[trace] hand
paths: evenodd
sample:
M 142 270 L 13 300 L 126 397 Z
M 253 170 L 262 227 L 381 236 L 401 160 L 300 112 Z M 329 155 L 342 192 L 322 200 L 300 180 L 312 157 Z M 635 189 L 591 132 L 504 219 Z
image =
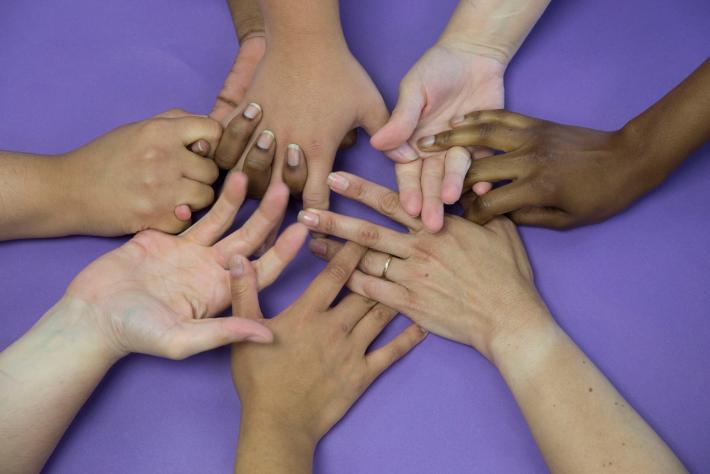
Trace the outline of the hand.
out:
M 431 143 L 425 150 L 443 150 L 451 146 L 481 145 L 504 151 L 505 154 L 484 158 L 475 162 L 466 180 L 467 185 L 483 181 L 507 181 L 511 182 L 473 200 L 467 208 L 466 216 L 481 225 L 498 215 L 507 214 L 517 224 L 561 228 L 566 228 L 602 221 L 623 210 L 641 196 L 659 184 L 669 172 L 665 167 L 656 166 L 647 153 L 641 153 L 643 141 L 627 128 L 614 132 L 606 132 L 552 123 L 501 110 L 471 113 L 451 131 L 444 132 L 428 139 Z
M 218 95 L 212 110 L 208 116 L 218 121 L 226 128 L 231 120 L 235 115 L 235 111 L 242 103 L 243 98 L 252 81 L 257 68 L 266 51 L 266 42 L 263 31 L 257 31 L 241 39 L 239 49 L 234 63 L 226 78 L 222 89 Z
M 447 153 L 425 153 L 415 151 L 417 139 L 447 129 L 451 120 L 472 110 L 502 108 L 504 101 L 503 75 L 507 66 L 495 59 L 471 53 L 466 47 L 455 42 L 441 41 L 423 55 L 401 82 L 398 102 L 388 123 L 372 137 L 371 142 L 374 147 L 387 152 L 388 156 L 399 161 L 421 155 L 424 159 L 395 164 L 402 205 L 411 216 L 421 216 L 426 229 L 436 232 L 443 226 L 443 202 L 450 204 L 458 200 L 462 192 L 464 178 L 470 164 L 470 155 L 461 149 Z M 476 190 L 483 194 L 491 188 L 483 185 Z M 484 150 L 476 150 L 475 157 L 485 156 Z
M 189 225 L 192 211 L 201 209 L 213 203 L 214 194 L 211 184 L 218 178 L 218 170 L 213 161 L 190 151 L 186 147 L 190 146 L 205 156 L 215 149 L 222 131 L 220 124 L 206 117 L 190 115 L 182 111 L 172 110 L 141 122 L 125 125 L 62 157 L 65 174 L 64 186 L 72 197 L 69 211 L 76 210 L 80 213 L 81 228 L 75 233 L 108 236 L 129 234 L 150 228 L 171 233 L 179 232 Z
M 232 270 L 233 311 L 266 325 L 274 333 L 274 343 L 268 347 L 252 344 L 234 345 L 232 353 L 232 376 L 242 404 L 242 424 L 239 450 L 247 452 L 255 431 L 266 432 L 271 427 L 276 428 L 275 436 L 287 439 L 289 443 L 303 443 L 311 453 L 316 443 L 347 411 L 372 382 L 385 370 L 408 352 L 426 336 L 417 326 L 411 325 L 391 341 L 380 348 L 367 352 L 369 346 L 396 314 L 395 310 L 358 295 L 349 294 L 337 305 L 330 307 L 366 251 L 362 247 L 349 243 L 331 259 L 328 265 L 295 302 L 275 318 L 264 320 L 258 303 L 256 276 L 248 261 L 243 259 Z M 277 456 L 280 450 L 269 445 L 269 457 Z M 268 472 L 263 465 L 261 472 Z M 294 468 L 287 472 L 299 472 Z
M 368 206 L 408 228 L 410 232 L 405 234 L 366 221 L 319 210 L 305 210 L 298 219 L 312 230 L 356 242 L 372 249 L 360 262 L 360 271 L 353 274 L 348 285 L 351 290 L 387 305 L 407 315 L 415 322 L 433 333 L 474 347 L 491 361 L 493 357 L 493 346 L 521 327 L 549 316 L 534 287 L 532 271 L 515 227 L 508 219 L 500 218 L 483 228 L 457 216 L 447 215 L 441 232 L 433 234 L 426 231 L 421 221 L 408 215 L 400 205 L 397 194 L 390 190 L 347 173 L 333 173 L 329 181 L 333 190 Z M 341 244 L 330 240 L 313 240 L 309 247 L 318 255 L 329 259 Z
M 291 190 L 303 189 L 304 205 L 309 207 L 328 208 L 329 194 L 326 179 L 332 168 L 336 152 L 343 139 L 355 127 L 362 126 L 371 134 L 387 121 L 388 113 L 379 93 L 369 77 L 344 44 L 333 42 L 293 51 L 282 44 L 270 44 L 242 104 L 234 113 L 241 114 L 248 110 L 251 103 L 259 104 L 264 113 L 259 128 L 261 146 L 274 146 L 276 150 L 275 164 L 268 159 L 242 160 L 242 170 L 252 178 L 259 175 L 272 181 L 281 181 L 289 174 Z M 229 136 L 226 131 L 220 147 L 228 144 Z M 239 158 L 232 152 L 234 162 Z
M 236 317 L 210 319 L 228 306 L 230 299 L 228 261 L 238 255 L 248 256 L 252 253 L 281 218 L 288 200 L 286 185 L 274 186 L 248 221 L 238 230 L 218 241 L 219 237 L 230 227 L 245 197 L 246 177 L 239 173 L 231 173 L 226 181 L 222 195 L 210 211 L 198 222 L 178 237 L 171 236 L 155 231 L 145 231 L 138 234 L 126 244 L 93 262 L 74 279 L 67 291 L 66 297 L 84 302 L 91 308 L 97 324 L 110 342 L 118 356 L 136 352 L 177 359 L 246 338 L 259 342 L 270 342 L 271 336 L 266 329 L 253 322 Z M 255 263 L 260 288 L 269 285 L 295 255 L 305 239 L 306 232 L 303 226 L 295 225 L 285 230 L 273 248 Z

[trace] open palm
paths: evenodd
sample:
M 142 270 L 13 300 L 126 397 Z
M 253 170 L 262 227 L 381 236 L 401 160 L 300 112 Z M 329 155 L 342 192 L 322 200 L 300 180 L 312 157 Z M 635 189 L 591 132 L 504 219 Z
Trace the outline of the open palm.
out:
M 68 296 L 85 301 L 95 309 L 102 327 L 121 352 L 137 352 L 176 358 L 181 358 L 244 338 L 264 343 L 272 339 L 269 331 L 255 322 L 237 316 L 209 319 L 228 307 L 230 303 L 229 261 L 236 255 L 249 256 L 258 248 L 269 233 L 280 221 L 288 199 L 288 191 L 285 185 L 274 186 L 266 195 L 260 207 L 241 228 L 219 241 L 222 234 L 227 231 L 245 198 L 247 177 L 240 173 L 232 173 L 225 184 L 224 191 L 215 205 L 202 219 L 179 236 L 172 236 L 155 231 L 142 231 L 126 244 L 95 261 L 77 276 L 67 291 Z M 299 224 L 287 229 L 268 252 L 255 262 L 260 288 L 270 284 L 293 258 L 305 239 L 306 229 Z

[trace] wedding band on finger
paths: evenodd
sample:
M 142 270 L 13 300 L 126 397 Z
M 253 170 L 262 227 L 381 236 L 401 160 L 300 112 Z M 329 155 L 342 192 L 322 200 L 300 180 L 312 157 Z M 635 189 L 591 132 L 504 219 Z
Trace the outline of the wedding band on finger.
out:
M 381 277 L 385 279 L 389 279 L 387 277 L 387 272 L 390 266 L 393 256 L 391 255 L 389 255 L 384 265 Z

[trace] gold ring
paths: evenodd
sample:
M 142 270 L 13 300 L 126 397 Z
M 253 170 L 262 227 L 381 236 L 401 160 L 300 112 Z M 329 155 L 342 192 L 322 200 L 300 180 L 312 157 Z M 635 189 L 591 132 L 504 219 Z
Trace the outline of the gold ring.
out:
M 387 272 L 390 266 L 393 256 L 391 255 L 389 255 L 384 265 L 382 276 L 383 278 L 387 279 Z

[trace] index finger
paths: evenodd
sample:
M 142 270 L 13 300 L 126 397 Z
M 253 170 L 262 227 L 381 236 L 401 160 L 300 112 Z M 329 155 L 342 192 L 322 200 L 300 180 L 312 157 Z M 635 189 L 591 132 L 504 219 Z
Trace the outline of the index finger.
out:
M 312 282 L 303 294 L 302 299 L 307 305 L 316 307 L 317 309 L 324 310 L 329 307 L 347 282 L 359 263 L 367 249 L 353 242 L 347 242 L 341 250 L 330 261 L 326 267 Z
M 461 127 L 439 133 L 434 136 L 426 137 L 419 140 L 418 145 L 421 149 L 429 152 L 442 151 L 455 146 L 482 146 L 507 152 L 520 147 L 525 141 L 526 135 L 523 131 L 493 122 L 484 122 Z
M 194 115 L 192 116 L 180 117 L 169 120 L 174 120 L 182 142 L 186 146 L 190 145 L 198 140 L 203 139 L 209 143 L 209 148 L 212 152 L 217 149 L 218 143 L 222 133 L 222 127 L 220 123 L 210 118 L 203 116 L 198 116 Z

